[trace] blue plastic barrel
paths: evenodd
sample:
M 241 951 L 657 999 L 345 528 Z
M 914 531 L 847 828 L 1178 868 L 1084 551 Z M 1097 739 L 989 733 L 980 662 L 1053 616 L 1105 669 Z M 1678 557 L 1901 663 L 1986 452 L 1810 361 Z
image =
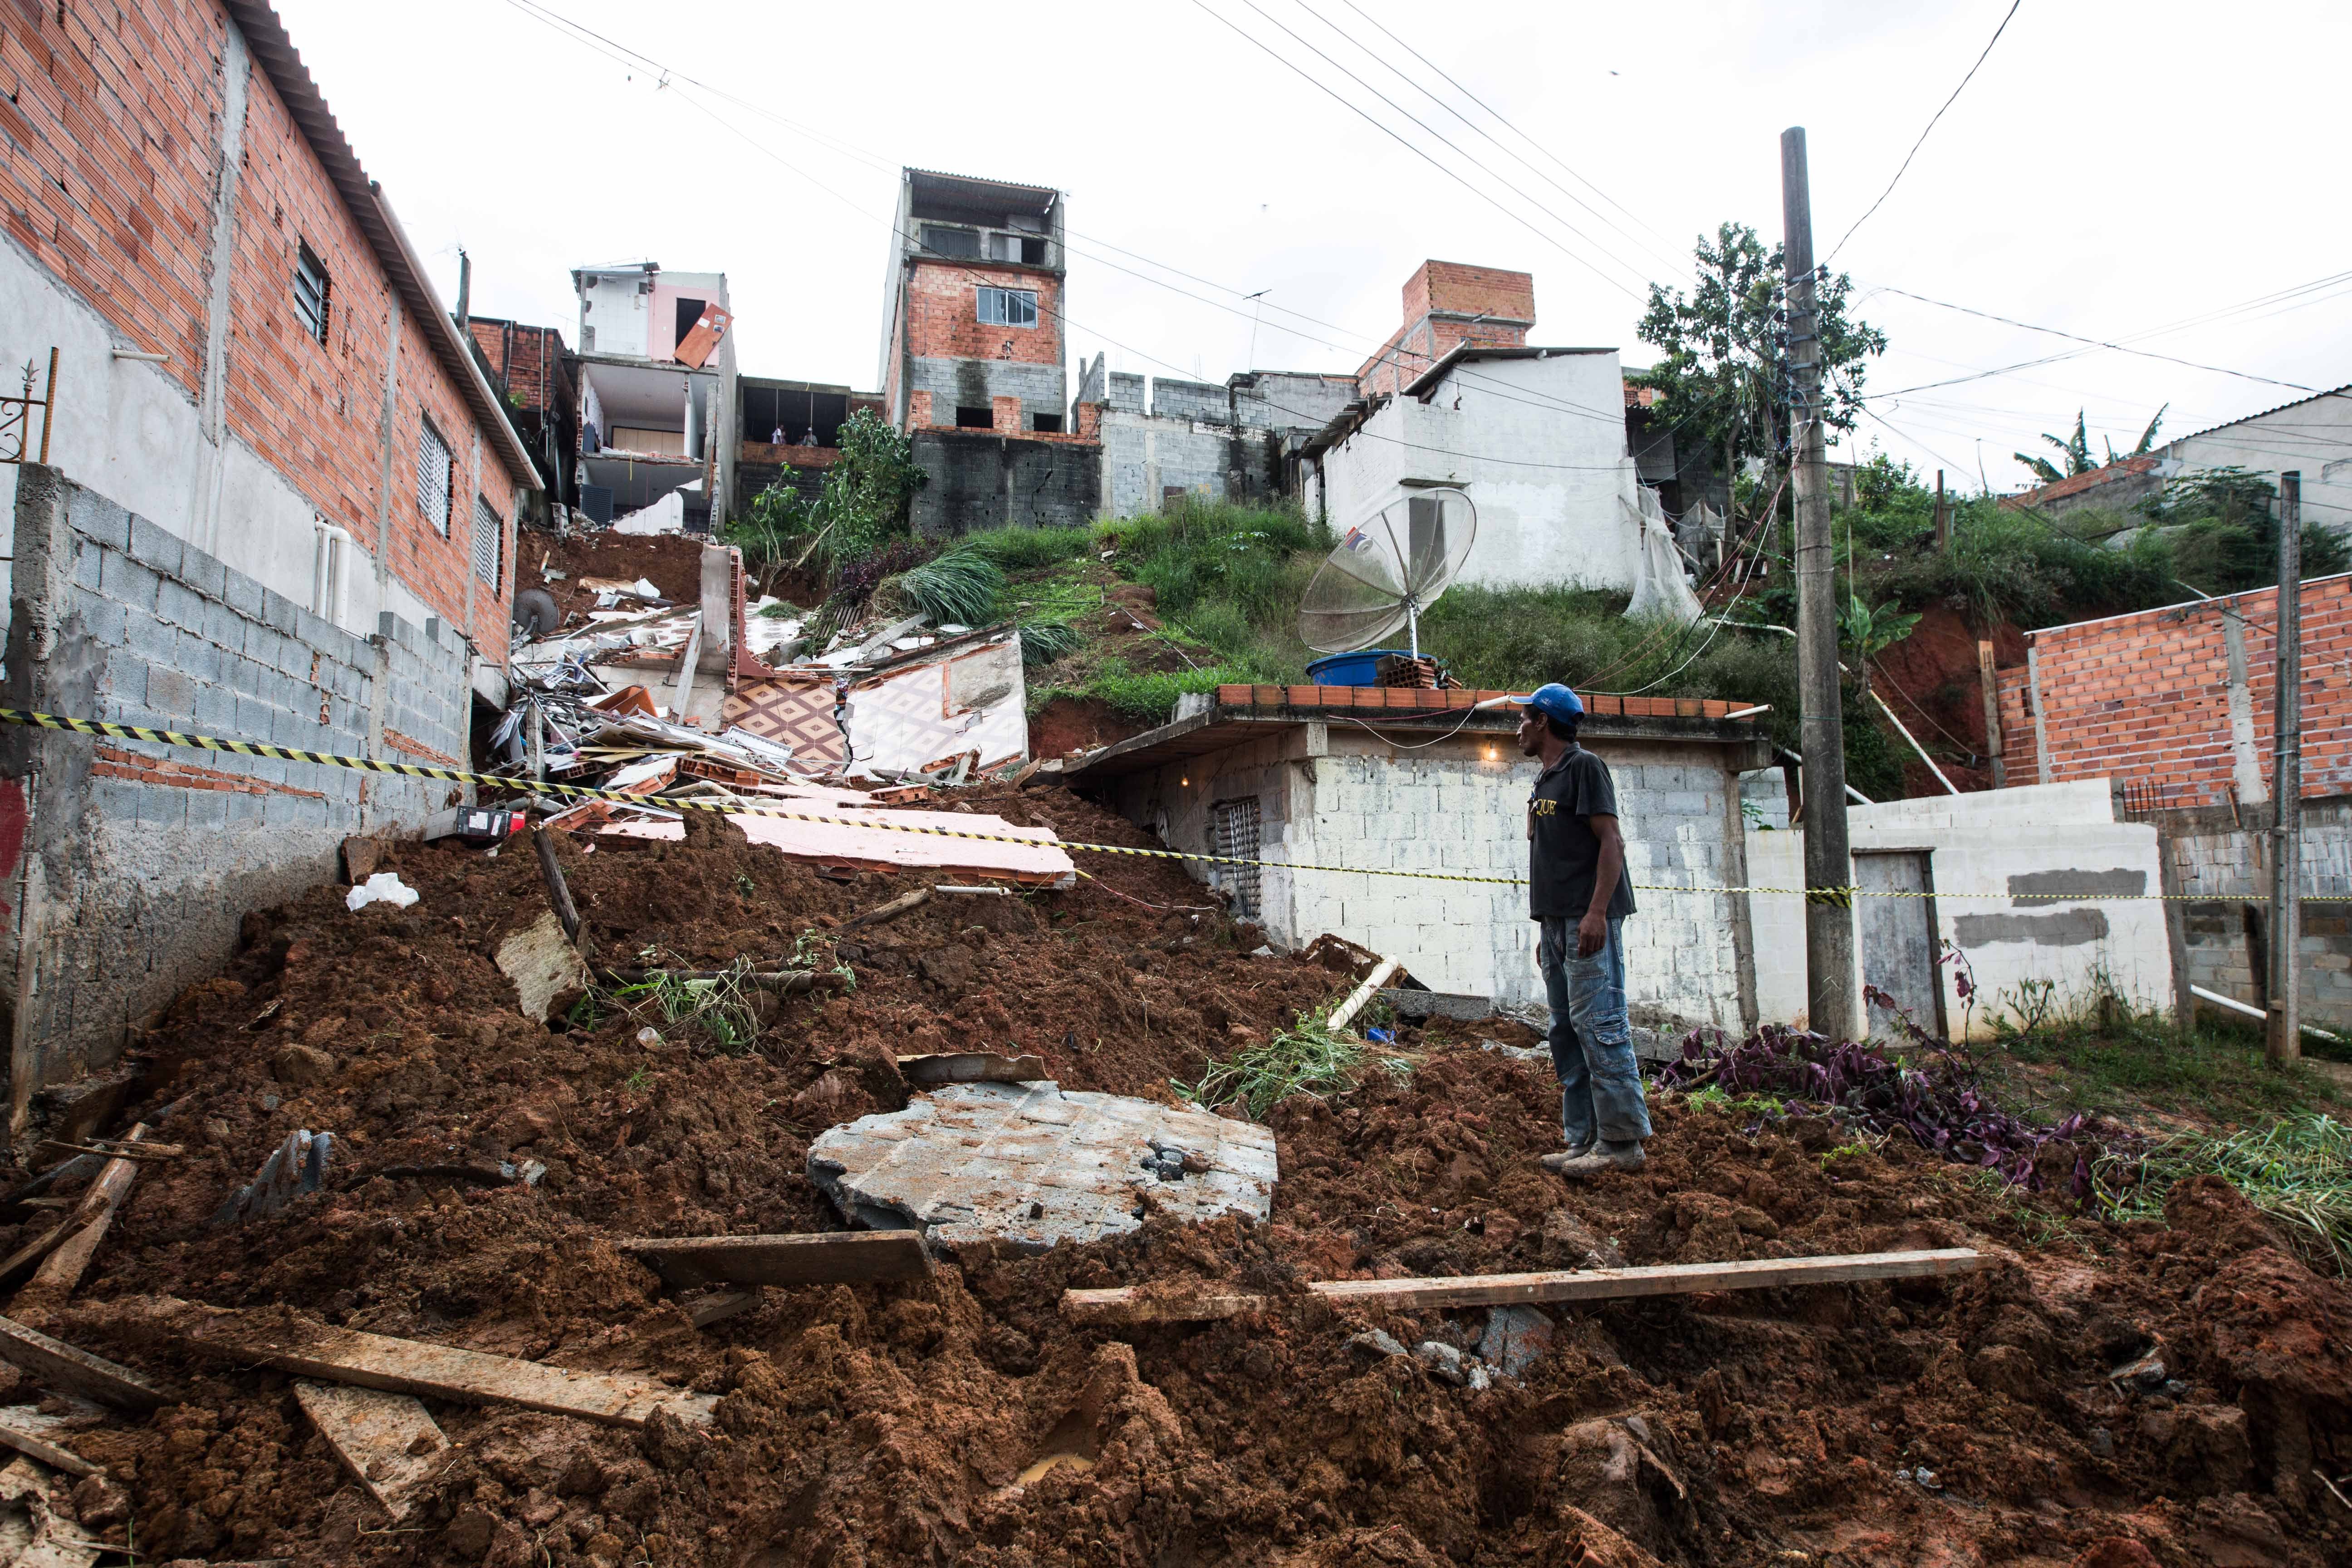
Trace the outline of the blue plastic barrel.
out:
M 1382 656 L 1412 657 L 1407 649 L 1367 649 L 1328 656 L 1309 663 L 1306 668 L 1311 682 L 1320 685 L 1368 687 L 1376 685 L 1378 661 Z

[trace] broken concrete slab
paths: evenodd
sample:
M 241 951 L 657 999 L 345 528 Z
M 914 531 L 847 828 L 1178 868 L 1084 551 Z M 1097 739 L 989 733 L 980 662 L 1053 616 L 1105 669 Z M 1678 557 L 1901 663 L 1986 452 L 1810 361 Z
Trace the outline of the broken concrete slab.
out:
M 1231 1212 L 1259 1222 L 1268 1217 L 1276 1170 L 1276 1139 L 1268 1128 L 1121 1096 L 1064 1090 L 1049 1080 L 1025 1084 L 956 1083 L 917 1097 L 905 1110 L 869 1116 L 826 1131 L 810 1147 L 809 1173 L 852 1223 L 880 1228 L 917 1228 L 947 1247 L 992 1239 L 1039 1251 L 1063 1241 L 1087 1242 L 1137 1228 L 1147 1202 L 1186 1219 L 1205 1220 Z
M 564 994 L 586 990 L 590 983 L 590 973 L 556 913 L 551 910 L 507 937 L 498 948 L 495 963 L 515 986 L 522 1016 L 537 1023 L 546 1023 L 555 999 Z
M 409 1394 L 299 1379 L 295 1383 L 296 1400 L 318 1430 L 396 1524 L 408 1515 L 419 1489 L 439 1470 L 450 1444 L 420 1401 Z

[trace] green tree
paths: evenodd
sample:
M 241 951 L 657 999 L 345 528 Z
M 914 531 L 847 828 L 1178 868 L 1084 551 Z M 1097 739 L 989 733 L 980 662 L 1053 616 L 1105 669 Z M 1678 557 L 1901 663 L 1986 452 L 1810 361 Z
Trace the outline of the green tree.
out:
M 2078 409 L 2077 426 L 2070 438 L 2044 432 L 2041 439 L 2063 454 L 2066 467 L 2062 470 L 2049 460 L 2020 452 L 2012 454 L 2016 459 L 2029 468 L 2043 484 L 2098 469 L 2120 460 L 2110 441 L 2103 437 L 2105 449 L 2105 462 L 2094 461 L 2089 449 L 2084 411 Z M 2126 457 L 2146 456 L 2153 447 L 2162 418 L 2169 403 L 2158 408 L 2133 449 Z
M 913 459 L 910 438 L 868 409 L 859 409 L 840 426 L 836 439 L 840 456 L 828 470 L 817 500 L 808 502 L 787 482 L 773 483 L 754 499 L 746 517 L 728 525 L 726 539 L 745 550 L 747 563 L 767 590 L 784 574 L 816 561 L 829 573 L 870 560 L 887 541 L 909 532 L 911 500 L 928 478 Z
M 1694 247 L 1696 287 L 1689 294 L 1654 284 L 1637 334 L 1664 356 L 1641 380 L 1662 392 L 1661 411 L 1675 425 L 1678 441 L 1698 444 L 1717 454 L 1727 483 L 1744 458 L 1767 457 L 1775 468 L 1785 468 L 1790 371 L 1783 342 L 1786 295 L 1781 246 L 1766 248 L 1752 227 L 1727 221 L 1711 242 L 1702 237 Z M 1853 428 L 1859 412 L 1866 361 L 1886 348 L 1884 333 L 1849 316 L 1850 278 L 1842 274 L 1819 279 L 1816 289 L 1825 424 L 1840 431 Z

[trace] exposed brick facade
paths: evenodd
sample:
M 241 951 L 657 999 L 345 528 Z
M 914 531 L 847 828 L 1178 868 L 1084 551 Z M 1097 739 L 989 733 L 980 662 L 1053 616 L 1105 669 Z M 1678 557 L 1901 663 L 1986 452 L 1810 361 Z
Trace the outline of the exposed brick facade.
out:
M 1012 361 L 1060 367 L 1064 362 L 1061 314 L 1062 278 L 1055 272 L 1003 265 L 987 266 L 922 258 L 914 264 L 908 294 L 910 315 L 908 343 L 914 357 Z M 978 317 L 977 290 L 983 286 L 1036 292 L 1038 321 L 1032 328 L 982 323 Z
M 0 224 L 40 263 L 135 345 L 171 356 L 160 369 L 196 399 L 205 366 L 217 155 L 228 96 L 224 78 L 228 16 L 219 0 L 146 0 L 129 5 L 50 5 L 14 0 L 0 10 Z M 383 510 L 382 395 L 397 289 L 313 147 L 257 59 L 249 75 L 233 226 L 224 406 L 226 433 L 249 446 L 320 513 L 374 553 Z M 436 613 L 488 644 L 506 628 L 511 583 L 468 584 L 473 497 L 486 494 L 499 517 L 511 519 L 513 488 L 537 484 L 530 472 L 511 473 L 410 309 L 401 308 L 390 501 L 390 570 Z M 415 462 L 423 419 L 431 418 L 455 457 L 453 524 L 446 537 L 416 507 Z M 326 342 L 313 338 L 298 317 L 292 286 L 299 247 L 306 243 L 329 272 Z
M 559 329 L 528 326 L 507 320 L 475 318 L 467 323 L 473 339 L 489 367 L 493 385 L 520 400 L 519 406 L 541 413 L 576 406 L 577 394 L 569 390 L 572 379 L 563 365 L 568 348 Z
M 2276 589 L 2265 590 L 2027 634 L 2033 665 L 1997 672 L 2007 781 L 2015 785 L 2108 776 L 2147 789 L 2154 803 L 2168 807 L 2229 805 L 2237 778 L 2231 718 L 2227 617 L 2241 618 L 2253 753 L 2268 794 L 2272 774 Z M 2352 794 L 2352 577 L 2336 576 L 2305 583 L 2301 595 L 2303 794 L 2311 797 Z M 2037 685 L 2050 763 L 2046 778 L 2039 763 L 2034 689 Z
M 1481 346 L 1523 346 L 1536 318 L 1531 274 L 1432 259 L 1417 269 L 1402 288 L 1403 324 L 1356 373 L 1363 394 L 1394 395 L 1453 348 L 1466 341 Z M 1481 314 L 1491 319 L 1473 322 Z

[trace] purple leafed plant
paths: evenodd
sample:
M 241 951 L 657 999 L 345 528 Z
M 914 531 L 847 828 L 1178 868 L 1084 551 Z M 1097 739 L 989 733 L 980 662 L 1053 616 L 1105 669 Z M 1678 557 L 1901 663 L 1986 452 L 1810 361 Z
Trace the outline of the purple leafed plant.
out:
M 2075 1113 L 2053 1125 L 2036 1126 L 2000 1108 L 1984 1088 L 1973 1056 L 1920 1029 L 1887 994 L 1866 986 L 1868 1000 L 1892 1011 L 1915 1050 L 1906 1061 L 1870 1043 L 1832 1040 L 1807 1031 L 1767 1024 L 1738 1040 L 1718 1029 L 1694 1029 L 1683 1040 L 1681 1058 L 1660 1072 L 1660 1083 L 1686 1090 L 1715 1085 L 1729 1094 L 1776 1097 L 1793 1113 L 1819 1113 L 1877 1135 L 1903 1135 L 1946 1158 L 1991 1170 L 2028 1191 L 2046 1186 L 2036 1157 L 2052 1145 L 2064 1145 L 2075 1156 L 2069 1187 L 2077 1201 L 2087 1201 L 2093 1193 L 2093 1156 L 2097 1147 L 2130 1135 Z

